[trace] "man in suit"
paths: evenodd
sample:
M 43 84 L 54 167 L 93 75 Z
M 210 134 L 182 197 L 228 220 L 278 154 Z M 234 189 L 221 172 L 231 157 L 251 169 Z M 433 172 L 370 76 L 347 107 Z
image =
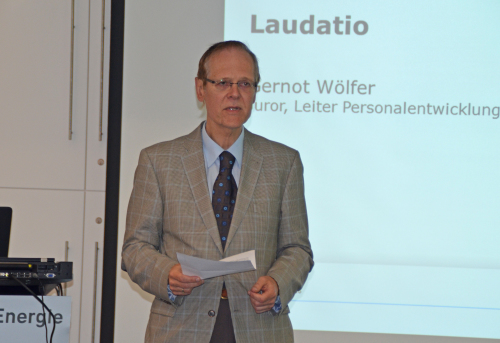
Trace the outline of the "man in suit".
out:
M 197 99 L 206 105 L 207 120 L 191 133 L 172 141 L 159 143 L 143 150 L 140 155 L 127 215 L 126 231 L 122 254 L 122 267 L 141 288 L 156 296 L 152 306 L 146 334 L 146 342 L 293 342 L 293 333 L 288 314 L 288 304 L 296 292 L 301 289 L 313 265 L 312 253 L 308 236 L 307 216 L 305 207 L 302 165 L 298 151 L 256 135 L 243 128 L 251 113 L 260 76 L 256 57 L 243 43 L 235 41 L 216 43 L 207 50 L 200 60 L 198 74 L 195 80 Z M 177 252 L 210 260 L 217 260 L 244 252 L 255 249 L 257 267 L 255 271 L 234 274 L 203 280 L 198 277 L 184 275 L 177 259 Z

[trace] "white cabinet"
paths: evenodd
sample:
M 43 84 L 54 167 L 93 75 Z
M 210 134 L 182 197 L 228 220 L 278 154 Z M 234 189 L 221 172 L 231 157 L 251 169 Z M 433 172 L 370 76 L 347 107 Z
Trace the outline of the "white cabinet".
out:
M 0 119 L 0 186 L 5 187 L 60 189 L 83 189 L 85 172 L 86 110 L 86 89 L 87 59 L 75 55 L 73 67 L 74 73 L 73 108 L 70 112 L 71 34 L 71 22 L 72 14 L 70 1 L 20 1 L 9 0 L 0 2 Z M 75 18 L 75 53 L 85 56 L 88 50 L 88 18 L 80 13 Z M 70 117 L 72 118 L 73 136 L 69 141 L 69 130 Z
M 25 189 L 0 189 L 0 206 L 9 206 L 13 208 L 12 226 L 9 250 L 9 257 L 52 257 L 59 261 L 64 261 L 66 253 L 66 241 L 68 248 L 68 261 L 73 261 L 73 281 L 66 284 L 66 294 L 72 298 L 72 313 L 70 337 L 72 342 L 78 342 L 78 335 L 80 311 L 80 302 L 82 283 L 82 251 L 84 207 L 84 193 L 79 191 L 64 191 Z
M 67 295 L 72 297 L 71 343 L 99 342 L 102 278 L 102 269 L 107 153 L 107 125 L 109 58 L 109 33 L 110 1 L 98 0 L 43 0 L 5 0 L 0 3 L 0 205 L 14 208 L 9 256 L 26 257 L 52 257 L 59 261 L 73 261 L 73 281 L 67 284 Z M 95 334 L 95 340 L 91 340 L 93 327 Z

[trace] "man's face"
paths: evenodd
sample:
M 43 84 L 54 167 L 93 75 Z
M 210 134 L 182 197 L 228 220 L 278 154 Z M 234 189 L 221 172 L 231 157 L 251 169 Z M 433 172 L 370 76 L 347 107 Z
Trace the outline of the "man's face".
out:
M 236 84 L 232 85 L 228 90 L 218 90 L 215 85 L 209 82 L 204 85 L 202 80 L 196 78 L 196 87 L 197 97 L 200 102 L 205 102 L 207 113 L 207 131 L 218 132 L 230 132 L 230 130 L 241 128 L 250 116 L 253 104 L 255 100 L 255 88 L 245 91 L 239 89 Z M 247 52 L 236 48 L 229 48 L 216 53 L 209 58 L 207 65 L 207 78 L 211 80 L 218 81 L 223 80 L 231 82 L 236 82 L 244 80 L 254 83 L 254 68 L 253 61 Z

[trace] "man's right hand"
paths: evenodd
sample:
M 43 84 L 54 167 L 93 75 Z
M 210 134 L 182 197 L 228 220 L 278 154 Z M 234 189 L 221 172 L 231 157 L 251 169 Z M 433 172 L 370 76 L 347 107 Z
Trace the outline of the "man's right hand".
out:
M 205 282 L 199 277 L 195 276 L 187 276 L 182 273 L 181 265 L 178 263 L 172 267 L 169 273 L 169 277 L 168 281 L 170 289 L 174 295 L 178 296 L 182 296 L 191 294 L 192 289 L 199 286 Z

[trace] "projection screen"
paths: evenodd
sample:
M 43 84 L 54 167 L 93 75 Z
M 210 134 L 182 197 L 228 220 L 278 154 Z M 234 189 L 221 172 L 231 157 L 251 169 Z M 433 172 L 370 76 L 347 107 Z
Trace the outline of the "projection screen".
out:
M 126 209 L 140 149 L 160 141 L 169 140 L 189 132 L 204 119 L 204 109 L 195 99 L 194 82 L 199 57 L 214 42 L 233 39 L 245 42 L 259 57 L 261 80 L 251 118 L 245 126 L 248 130 L 297 149 L 303 161 L 310 234 L 315 264 L 306 284 L 289 305 L 297 342 L 480 342 L 500 338 L 500 183 L 495 175 L 500 169 L 500 45 L 500 1 L 302 1 L 221 0 L 167 3 L 159 1 L 126 1 L 124 87 L 120 193 L 120 248 L 123 237 Z M 142 341 L 152 297 L 138 289 L 120 270 L 117 277 L 115 341 Z

